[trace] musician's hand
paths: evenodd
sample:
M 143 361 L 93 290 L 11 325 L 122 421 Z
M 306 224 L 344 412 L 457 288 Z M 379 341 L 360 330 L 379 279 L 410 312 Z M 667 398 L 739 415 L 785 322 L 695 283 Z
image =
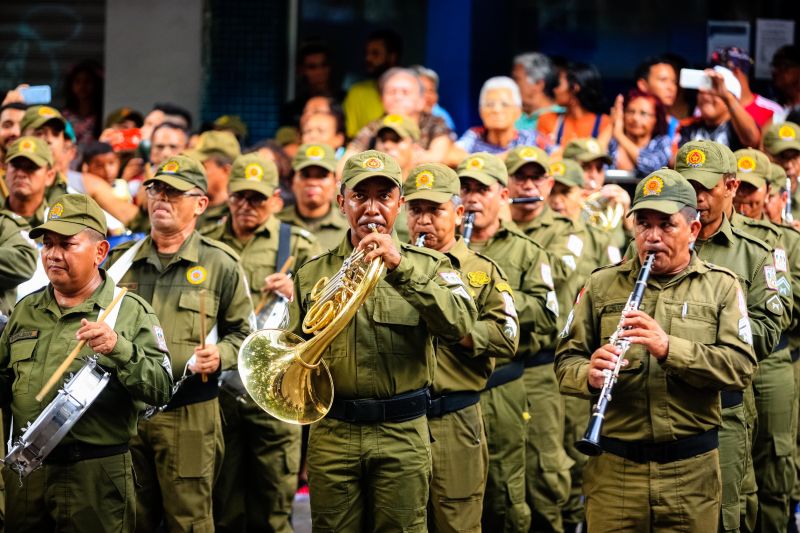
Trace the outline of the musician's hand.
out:
M 666 358 L 669 350 L 669 337 L 654 319 L 642 311 L 636 310 L 634 311 L 627 311 L 623 313 L 625 317 L 622 323 L 623 328 L 630 328 L 623 331 L 620 335 L 621 338 L 626 338 L 633 344 L 639 344 L 645 347 L 649 353 L 659 360 Z
M 85 340 L 87 345 L 96 353 L 106 355 L 112 351 L 116 345 L 117 341 L 117 334 L 106 322 L 90 322 L 86 319 L 81 319 L 81 327 L 77 332 L 76 336 L 78 340 Z
M 201 373 L 208 374 L 216 372 L 220 365 L 220 354 L 217 346 L 213 344 L 206 344 L 205 348 L 196 347 L 194 351 L 195 361 L 194 365 L 190 365 L 190 370 L 195 373 Z
M 604 377 L 603 370 L 613 371 L 620 351 L 618 348 L 611 344 L 606 344 L 599 348 L 591 355 L 589 369 L 588 380 L 589 386 L 597 389 L 601 389 L 604 382 Z M 623 359 L 622 366 L 627 366 L 628 361 Z
M 284 273 L 273 273 L 273 274 L 266 276 L 264 280 L 264 285 L 261 289 L 262 292 L 274 292 L 283 296 L 287 299 L 291 300 L 293 293 L 293 283 L 290 277 Z
M 368 262 L 377 257 L 381 257 L 387 269 L 390 271 L 394 270 L 400 263 L 402 257 L 399 251 L 395 246 L 391 234 L 371 233 L 361 239 L 358 248 L 361 250 L 371 250 L 365 255 L 364 260 Z

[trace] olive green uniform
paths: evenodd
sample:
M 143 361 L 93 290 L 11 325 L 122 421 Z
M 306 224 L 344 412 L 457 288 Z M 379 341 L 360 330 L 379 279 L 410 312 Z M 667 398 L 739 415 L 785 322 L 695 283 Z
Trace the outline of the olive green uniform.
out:
M 154 531 L 163 518 L 169 531 L 213 531 L 212 486 L 220 466 L 224 447 L 219 409 L 217 375 L 210 375 L 204 384 L 199 375 L 192 375 L 183 382 L 164 411 L 150 419 L 140 422 L 138 436 L 134 439 L 132 449 L 137 481 L 137 530 Z M 221 370 L 236 368 L 238 349 L 250 330 L 249 319 L 252 315 L 252 306 L 237 255 L 226 246 L 194 231 L 164 266 L 149 235 L 133 258 L 133 263 L 120 284 L 149 301 L 162 321 L 165 336 L 172 358 L 174 380 L 180 379 L 194 350 L 203 341 L 207 331 L 201 331 L 199 313 L 204 309 L 206 329 L 217 325 Z M 111 253 L 111 264 L 134 243 L 128 242 L 117 246 Z
M 429 423 L 432 439 L 432 476 L 428 513 L 429 531 L 446 532 L 480 532 L 483 501 L 488 465 L 488 448 L 478 398 L 494 368 L 494 357 L 513 358 L 518 346 L 518 321 L 512 295 L 499 289 L 508 280 L 493 261 L 468 249 L 462 239 L 458 238 L 452 248 L 445 254 L 459 273 L 478 309 L 479 317 L 470 333 L 474 346 L 468 349 L 460 345 L 438 344 L 436 351 L 437 364 L 432 391 L 434 405 L 472 393 L 475 397 L 475 404 L 435 417 L 429 410 Z
M 713 531 L 717 528 L 721 487 L 715 436 L 721 421 L 718 390 L 746 388 L 757 363 L 747 334 L 737 327 L 748 319 L 743 294 L 734 274 L 693 257 L 687 269 L 667 279 L 650 276 L 640 309 L 654 318 L 670 337 L 667 358 L 657 361 L 640 345 L 633 344 L 624 356 L 631 363 L 622 369 L 603 422 L 601 445 L 606 453 L 590 458 L 584 473 L 588 531 Z M 607 342 L 616 328 L 641 266 L 637 257 L 622 264 L 598 269 L 590 278 L 561 335 L 556 358 L 556 371 L 562 392 L 590 399 L 599 393 L 588 385 L 589 359 L 594 351 Z M 646 454 L 635 460 L 628 450 L 646 450 L 658 447 L 664 452 L 661 462 Z M 694 452 L 686 445 L 703 442 Z
M 227 202 L 222 203 L 214 206 L 209 206 L 198 219 L 196 225 L 197 229 L 202 231 L 224 223 L 230 212 Z
M 224 424 L 225 454 L 219 477 L 214 487 L 214 517 L 217 531 L 242 531 L 247 530 L 292 531 L 290 518 L 300 460 L 301 428 L 278 420 L 261 409 L 238 383 L 234 384 L 223 375 L 219 399 Z M 206 229 L 201 234 L 230 246 L 239 255 L 253 301 L 259 300 L 265 276 L 275 273 L 280 233 L 280 221 L 270 216 L 256 231 L 249 241 L 243 242 L 236 238 L 230 220 Z M 292 226 L 289 253 L 296 258 L 296 264 L 302 265 L 318 251 L 315 239 L 306 231 Z
M 481 404 L 489 447 L 489 467 L 482 522 L 485 531 L 528 531 L 531 521 L 531 510 L 525 500 L 526 446 L 528 435 L 528 401 L 524 380 L 517 379 L 501 385 L 489 388 L 481 394 Z M 471 245 L 496 262 L 508 278 L 509 292 L 513 293 L 520 326 L 520 341 L 517 356 L 521 361 L 512 364 L 518 364 L 539 353 L 541 346 L 541 336 L 557 330 L 558 303 L 553 288 L 552 268 L 546 252 L 536 243 L 526 236 L 512 223 L 502 222 L 498 231 L 486 242 L 471 241 Z M 547 413 L 536 411 L 533 416 L 549 417 Z M 496 371 L 506 365 L 499 362 Z M 556 438 L 560 444 L 562 432 Z M 559 423 L 563 429 L 563 418 Z
M 58 172 L 53 183 L 50 186 L 46 187 L 45 194 L 45 201 L 50 205 L 54 204 L 58 198 L 68 193 L 67 179 L 62 173 Z
M 35 246 L 31 240 L 25 237 L 30 228 L 24 218 L 6 210 L 0 210 L 0 312 L 8 316 L 13 308 L 16 301 L 16 289 L 19 284 L 31 278 L 36 268 L 38 254 Z
M 383 276 L 355 316 L 324 352 L 323 359 L 330 368 L 335 393 L 334 404 L 360 399 L 385 400 L 428 387 L 433 383 L 434 363 L 433 331 L 442 342 L 456 343 L 471 331 L 477 314 L 474 303 L 447 259 L 437 252 L 400 243 L 395 237 L 394 244 L 403 256 L 398 266 Z M 308 464 L 312 520 L 315 531 L 425 531 L 431 469 L 431 453 L 428 424 L 425 416 L 394 422 L 354 423 L 332 417 L 331 413 L 312 426 L 309 439 Z M 348 231 L 338 247 L 309 261 L 295 273 L 295 298 L 291 305 L 291 330 L 302 336 L 302 321 L 309 309 L 311 290 L 321 277 L 332 277 L 351 254 L 353 248 Z
M 134 482 L 131 465 L 131 454 L 124 449 L 136 432 L 136 417 L 145 404 L 163 404 L 169 400 L 172 382 L 169 357 L 156 315 L 148 304 L 138 296 L 130 294 L 123 298 L 114 329 L 118 336 L 116 346 L 109 354 L 99 356 L 98 364 L 111 374 L 110 381 L 94 402 L 45 461 L 43 467 L 33 472 L 21 484 L 16 474 L 6 467 L 3 472 L 7 490 L 7 531 L 131 531 L 135 524 Z M 33 421 L 58 393 L 58 387 L 53 387 L 41 403 L 34 397 L 71 350 L 77 345 L 76 332 L 81 326 L 81 319 L 96 320 L 101 310 L 110 304 L 114 295 L 114 281 L 104 276 L 102 283 L 85 302 L 63 310 L 55 299 L 51 284 L 19 301 L 0 341 L 0 389 L 3 403 L 12 405 L 14 438 L 21 436 L 25 425 Z M 84 358 L 92 355 L 92 350 L 86 345 L 60 382 L 60 386 L 84 365 Z M 100 454 L 84 461 L 66 451 L 88 448 Z
M 322 250 L 328 250 L 336 248 L 341 241 L 342 237 L 349 227 L 346 219 L 339 209 L 338 205 L 335 202 L 331 204 L 331 208 L 327 214 L 317 219 L 309 219 L 303 218 L 297 210 L 296 206 L 288 206 L 276 215 L 281 220 L 307 230 L 313 234 Z
M 21 218 L 31 227 L 39 226 L 45 222 L 46 214 L 49 204 L 45 198 L 42 203 L 31 216 L 27 217 L 16 215 Z M 10 204 L 7 199 L 2 204 L 1 210 L 11 213 L 13 212 Z

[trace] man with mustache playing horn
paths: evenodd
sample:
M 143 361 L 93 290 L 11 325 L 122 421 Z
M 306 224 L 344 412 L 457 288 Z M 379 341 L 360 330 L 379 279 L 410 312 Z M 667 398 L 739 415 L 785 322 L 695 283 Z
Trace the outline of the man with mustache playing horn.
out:
M 596 270 L 590 277 L 564 327 L 556 355 L 556 372 L 563 393 L 595 400 L 619 357 L 624 357 L 598 442 L 603 453 L 590 459 L 583 474 L 588 531 L 715 531 L 718 526 L 721 492 L 717 431 L 721 424 L 720 390 L 740 390 L 749 384 L 756 364 L 745 296 L 734 273 L 699 259 L 691 249 L 702 225 L 696 220 L 697 200 L 691 184 L 678 173 L 663 168 L 639 182 L 632 207 L 637 252 L 626 262 Z M 654 254 L 651 271 L 638 311 L 626 309 L 626 303 L 648 255 Z M 627 354 L 621 349 L 619 340 L 631 343 Z M 611 344 L 611 334 L 620 339 Z

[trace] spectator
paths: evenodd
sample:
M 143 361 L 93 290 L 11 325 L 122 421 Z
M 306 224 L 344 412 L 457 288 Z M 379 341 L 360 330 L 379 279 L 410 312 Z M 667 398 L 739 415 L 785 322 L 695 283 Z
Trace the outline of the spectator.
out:
M 777 103 L 752 92 L 749 81 L 749 76 L 753 62 L 750 56 L 744 51 L 736 47 L 729 47 L 715 50 L 712 55 L 712 64 L 728 68 L 740 83 L 741 87 L 740 103 L 753 118 L 760 130 L 771 119 L 774 113 L 781 113 L 781 106 Z
M 301 140 L 303 144 L 324 144 L 332 147 L 336 153 L 337 160 L 344 151 L 343 145 L 345 140 L 344 133 L 344 121 L 341 113 L 329 112 L 322 112 L 312 114 L 304 119 L 301 123 Z
M 83 156 L 81 169 L 84 173 L 88 172 L 103 179 L 108 183 L 113 185 L 119 174 L 120 168 L 120 158 L 118 154 L 114 152 L 110 144 L 103 142 L 94 142 L 87 145 L 83 148 Z
M 637 89 L 632 89 L 623 100 L 622 94 L 618 96 L 611 114 L 612 134 L 608 150 L 614 169 L 635 171 L 638 177 L 642 178 L 664 166 L 668 166 L 672 153 L 672 140 L 668 135 L 666 115 L 662 102 L 652 94 L 645 93 Z
M 101 67 L 94 61 L 84 61 L 74 66 L 68 73 L 64 83 L 64 102 L 63 115 L 73 127 L 77 144 L 84 144 L 98 139 L 101 131 L 102 123 L 103 75 Z
M 104 128 L 108 129 L 125 130 L 135 128 L 141 128 L 143 125 L 144 119 L 141 113 L 128 107 L 122 107 L 107 115 Z
M 512 76 L 519 87 L 522 101 L 522 113 L 516 124 L 517 130 L 527 130 L 536 131 L 540 116 L 547 114 L 563 114 L 567 109 L 554 103 L 552 90 L 559 84 L 559 74 L 552 62 L 546 55 L 535 52 L 515 56 L 512 72 Z
M 298 53 L 297 68 L 297 76 L 298 80 L 294 99 L 283 104 L 280 114 L 280 125 L 298 125 L 305 105 L 309 98 L 317 96 L 323 96 L 341 100 L 342 96 L 336 88 L 331 75 L 330 50 L 325 42 L 316 41 L 302 44 Z
M 679 90 L 677 69 L 663 57 L 653 57 L 647 59 L 636 68 L 635 76 L 637 89 L 643 93 L 649 93 L 659 99 L 666 111 L 675 105 Z M 667 114 L 667 135 L 673 140 L 680 125 L 679 117 Z
M 288 156 L 279 143 L 272 139 L 268 139 L 260 142 L 247 149 L 244 153 L 251 153 L 256 152 L 262 157 L 276 164 L 278 171 L 281 195 L 283 202 L 287 205 L 293 203 L 291 184 L 291 180 L 293 175 L 292 162 L 292 158 Z
M 228 131 L 234 134 L 239 142 L 241 143 L 246 140 L 248 132 L 248 128 L 246 124 L 239 115 L 226 115 L 219 116 L 213 123 L 213 130 L 220 131 Z
M 9 145 L 21 136 L 20 124 L 25 113 L 27 107 L 24 103 L 18 102 L 6 103 L 0 107 L 0 160 L 4 161 L 6 151 Z
M 398 115 L 388 115 L 382 119 L 376 138 L 375 149 L 391 156 L 397 163 L 402 171 L 403 178 L 407 176 L 409 171 L 414 167 L 414 145 L 419 142 L 420 132 L 415 123 L 407 117 Z
M 411 67 L 417 74 L 424 87 L 424 111 L 442 119 L 451 130 L 456 130 L 455 125 L 449 113 L 438 104 L 439 96 L 438 92 L 439 84 L 439 75 L 433 70 L 420 65 Z
M 771 62 L 773 83 L 780 96 L 780 101 L 783 106 L 782 113 L 774 113 L 773 122 L 779 124 L 787 120 L 787 116 L 793 111 L 800 110 L 800 45 L 787 45 L 776 51 Z

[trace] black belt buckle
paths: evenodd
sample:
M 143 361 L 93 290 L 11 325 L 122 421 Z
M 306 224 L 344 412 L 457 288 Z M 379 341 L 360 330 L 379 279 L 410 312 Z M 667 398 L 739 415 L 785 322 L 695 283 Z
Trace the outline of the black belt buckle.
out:
M 343 415 L 346 421 L 353 423 L 359 422 L 366 423 L 382 422 L 385 418 L 385 406 L 383 402 L 374 400 L 352 400 L 344 402 L 344 411 Z

